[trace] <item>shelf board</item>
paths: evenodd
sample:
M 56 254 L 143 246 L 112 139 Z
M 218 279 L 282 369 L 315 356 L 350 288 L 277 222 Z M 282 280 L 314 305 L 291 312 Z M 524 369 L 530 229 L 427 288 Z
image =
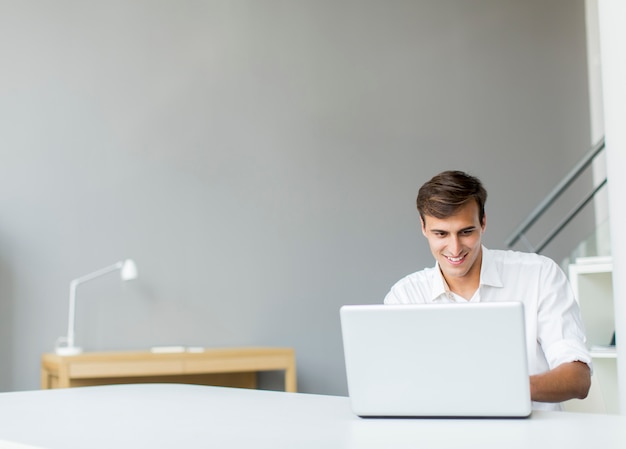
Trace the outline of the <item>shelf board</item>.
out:
M 590 348 L 590 351 L 592 358 L 617 358 L 616 346 L 594 346 Z
M 598 264 L 611 264 L 612 262 L 612 257 L 610 256 L 596 256 L 592 257 L 580 257 L 576 258 L 575 263 L 579 265 Z

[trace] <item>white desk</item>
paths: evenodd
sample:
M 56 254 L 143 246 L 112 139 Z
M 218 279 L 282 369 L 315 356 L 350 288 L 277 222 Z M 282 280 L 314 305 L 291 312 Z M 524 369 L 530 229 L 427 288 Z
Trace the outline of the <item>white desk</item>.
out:
M 531 418 L 518 420 L 402 419 L 362 419 L 352 415 L 348 398 L 341 397 L 177 384 L 133 384 L 9 393 L 0 394 L 0 448 L 94 449 L 147 448 L 221 448 L 313 448 L 317 449 L 348 448 L 431 448 L 530 449 L 581 448 L 623 449 L 626 445 L 626 416 L 569 413 L 565 412 L 534 412 Z

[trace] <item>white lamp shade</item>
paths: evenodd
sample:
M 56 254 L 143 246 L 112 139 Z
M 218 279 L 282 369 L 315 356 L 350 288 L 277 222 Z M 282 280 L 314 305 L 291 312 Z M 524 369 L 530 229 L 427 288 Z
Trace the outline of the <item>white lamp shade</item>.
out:
M 121 270 L 121 277 L 124 281 L 136 279 L 138 276 L 138 272 L 137 267 L 135 263 L 132 259 L 126 259 L 123 263 Z

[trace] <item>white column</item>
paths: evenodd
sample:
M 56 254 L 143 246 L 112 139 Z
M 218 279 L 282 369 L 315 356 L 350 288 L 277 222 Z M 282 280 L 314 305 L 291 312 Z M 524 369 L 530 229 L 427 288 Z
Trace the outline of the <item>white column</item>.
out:
M 626 206 L 624 194 L 626 190 L 626 0 L 599 0 L 599 20 L 602 67 L 602 83 L 603 87 L 607 169 L 608 178 L 611 242 L 613 261 L 613 282 L 617 344 L 618 391 L 621 414 L 626 415 Z
M 590 123 L 591 139 L 589 143 L 589 148 L 593 147 L 605 135 L 602 84 L 599 20 L 598 15 L 598 0 L 585 0 L 586 20 L 588 82 L 590 113 Z M 594 198 L 595 217 L 597 227 L 602 226 L 606 229 L 609 216 L 608 195 L 605 187 Z M 594 186 L 598 184 L 607 177 L 606 164 L 606 152 L 601 152 L 592 163 Z M 601 256 L 610 255 L 610 238 L 602 232 L 596 234 L 597 255 Z

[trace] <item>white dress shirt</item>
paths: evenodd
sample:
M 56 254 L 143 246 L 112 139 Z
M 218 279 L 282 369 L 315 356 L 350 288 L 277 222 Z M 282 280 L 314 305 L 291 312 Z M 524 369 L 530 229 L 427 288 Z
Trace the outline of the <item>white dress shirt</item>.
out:
M 577 361 L 583 362 L 592 367 L 591 357 L 585 345 L 586 340 L 578 306 L 566 276 L 557 264 L 550 259 L 537 254 L 512 251 L 489 250 L 483 246 L 479 288 L 469 302 L 521 301 L 524 305 L 529 374 L 538 374 L 554 368 L 563 363 Z M 468 302 L 449 290 L 438 266 L 438 265 L 406 276 L 394 285 L 384 299 L 384 304 L 415 304 Z M 540 403 L 534 402 L 533 409 L 554 410 L 562 409 L 559 404 Z

